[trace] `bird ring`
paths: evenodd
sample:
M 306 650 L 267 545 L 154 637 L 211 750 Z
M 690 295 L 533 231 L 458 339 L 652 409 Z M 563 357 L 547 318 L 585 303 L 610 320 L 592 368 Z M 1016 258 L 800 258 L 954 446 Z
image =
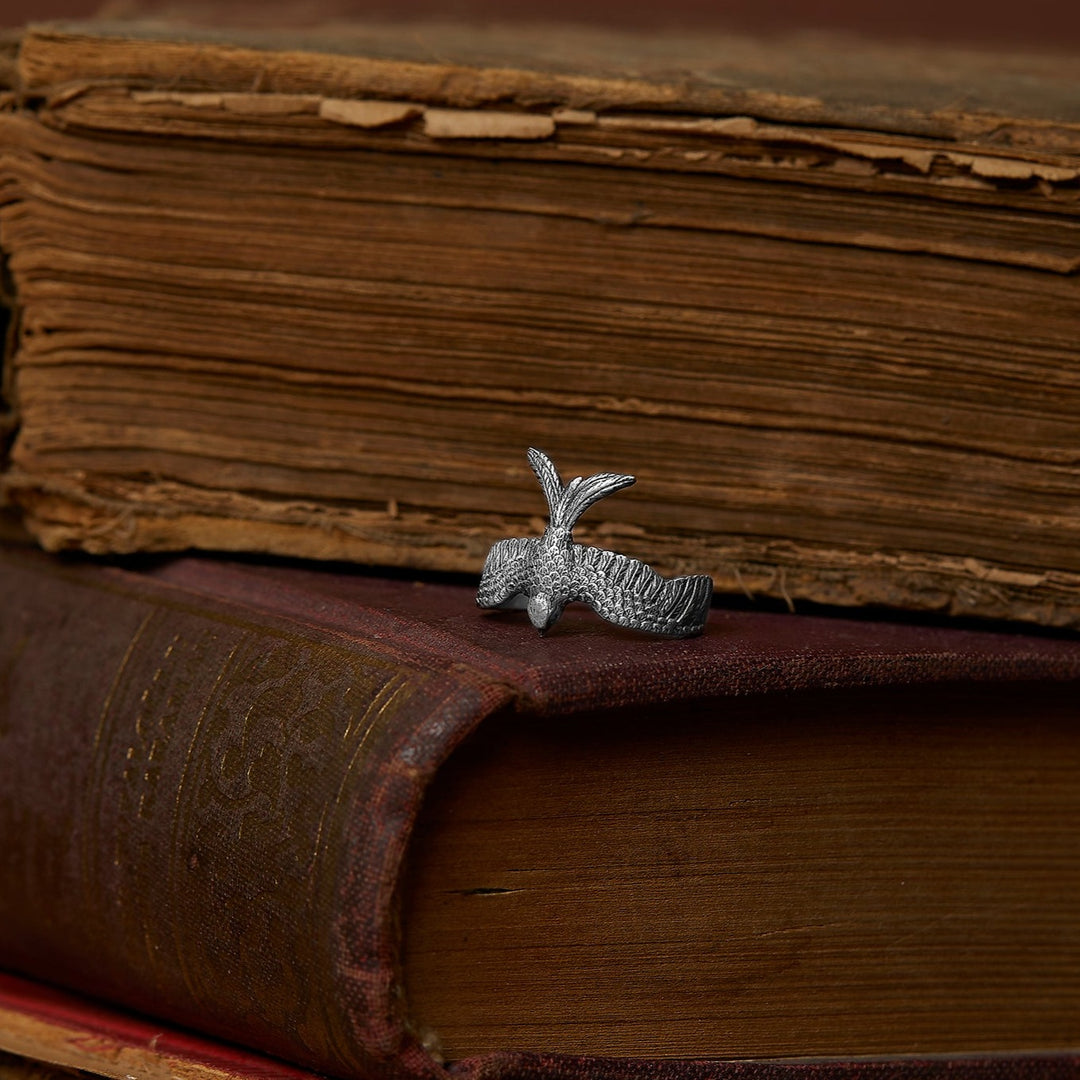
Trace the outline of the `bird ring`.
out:
M 572 528 L 580 516 L 595 502 L 635 483 L 635 476 L 603 472 L 586 478 L 576 477 L 564 486 L 554 465 L 541 450 L 529 448 L 528 459 L 541 484 L 549 506 L 549 521 L 542 538 L 508 538 L 494 543 L 487 557 L 476 597 L 481 608 L 526 608 L 531 622 L 542 636 L 556 623 L 568 602 L 585 602 L 604 619 L 626 628 L 672 637 L 687 637 L 702 633 L 714 589 L 711 578 L 702 574 L 665 579 L 646 564 L 613 551 L 573 543 Z

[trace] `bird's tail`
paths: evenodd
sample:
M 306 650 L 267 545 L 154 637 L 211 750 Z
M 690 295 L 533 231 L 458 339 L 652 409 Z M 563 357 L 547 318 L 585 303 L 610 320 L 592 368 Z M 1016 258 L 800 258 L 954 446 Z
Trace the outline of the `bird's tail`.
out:
M 610 473 L 599 473 L 586 478 L 576 477 L 564 486 L 554 465 L 545 453 L 535 448 L 528 448 L 528 459 L 541 484 L 549 506 L 549 525 L 551 529 L 569 531 L 586 509 L 601 499 L 635 483 L 635 477 L 631 475 Z

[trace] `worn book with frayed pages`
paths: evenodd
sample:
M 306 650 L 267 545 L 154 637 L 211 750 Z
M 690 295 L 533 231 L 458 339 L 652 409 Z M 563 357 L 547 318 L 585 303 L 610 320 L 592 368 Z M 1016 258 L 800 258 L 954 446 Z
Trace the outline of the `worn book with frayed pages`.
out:
M 521 452 L 536 444 L 573 472 L 627 471 L 640 487 L 585 518 L 581 537 L 647 561 L 665 574 L 709 573 L 723 592 L 850 605 L 872 604 L 1080 627 L 1080 369 L 1077 351 L 1080 250 L 1080 60 L 919 47 L 591 31 L 371 25 L 289 36 L 103 23 L 27 29 L 14 56 L 0 118 L 0 231 L 14 312 L 5 388 L 15 433 L 0 484 L 45 547 L 111 553 L 204 547 L 475 573 L 493 539 L 530 532 L 543 511 Z

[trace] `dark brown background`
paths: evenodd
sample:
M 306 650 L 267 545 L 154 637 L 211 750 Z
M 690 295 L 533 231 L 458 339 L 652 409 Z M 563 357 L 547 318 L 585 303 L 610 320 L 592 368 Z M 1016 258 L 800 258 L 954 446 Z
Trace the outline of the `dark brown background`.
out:
M 1034 47 L 1080 51 L 1080 4 L 1075 0 L 805 0 L 533 0 L 317 0 L 230 0 L 226 4 L 205 0 L 180 4 L 166 0 L 108 0 L 103 9 L 102 0 L 0 0 L 0 25 L 16 26 L 27 21 L 61 17 L 86 17 L 103 10 L 119 15 L 135 10 L 157 12 L 179 9 L 212 13 L 214 21 L 305 25 L 326 18 L 348 16 L 405 17 L 418 16 L 494 20 L 572 21 L 643 28 L 720 28 L 767 33 L 800 30 L 829 30 L 901 39 L 930 39 L 952 43 L 986 44 L 1010 48 Z M 241 12 L 240 16 L 222 19 L 222 11 Z

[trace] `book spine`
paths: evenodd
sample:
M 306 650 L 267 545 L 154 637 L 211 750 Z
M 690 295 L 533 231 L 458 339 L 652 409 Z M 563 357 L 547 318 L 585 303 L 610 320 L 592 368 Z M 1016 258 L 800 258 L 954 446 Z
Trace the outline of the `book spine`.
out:
M 463 734 L 501 702 L 501 691 L 464 667 L 379 643 L 378 634 L 320 627 L 316 610 L 279 618 L 128 574 L 8 553 L 0 562 L 0 966 L 95 995 L 324 1072 L 370 1076 L 432 1075 L 438 1068 L 407 1028 L 398 989 L 393 890 L 410 826 L 427 780 Z

